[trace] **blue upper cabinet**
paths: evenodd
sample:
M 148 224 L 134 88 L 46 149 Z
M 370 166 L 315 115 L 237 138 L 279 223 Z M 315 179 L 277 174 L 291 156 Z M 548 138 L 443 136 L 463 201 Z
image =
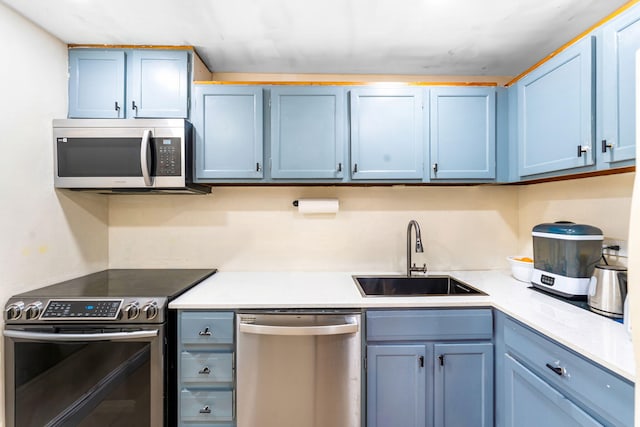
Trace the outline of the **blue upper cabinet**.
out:
M 430 100 L 430 131 L 431 179 L 478 179 L 491 180 L 496 178 L 496 92 L 494 87 L 437 87 L 431 89 Z
M 594 134 L 593 117 L 594 113 L 593 80 L 593 38 L 589 36 L 571 46 L 532 72 L 517 83 L 518 109 L 519 176 L 524 176 L 594 165 Z
M 423 147 L 425 138 L 423 132 L 424 119 L 423 108 L 423 88 L 387 88 L 383 89 L 365 88 L 352 89 L 350 96 L 351 166 L 351 179 L 356 180 L 421 180 L 423 176 Z
M 132 53 L 130 85 L 127 91 L 129 117 L 150 118 L 158 117 L 169 118 L 187 118 L 189 76 L 188 69 L 188 52 L 183 50 L 166 51 L 152 50 L 134 50 Z
M 604 163 L 611 163 L 635 158 L 636 122 L 635 96 L 636 90 L 636 52 L 640 47 L 640 6 L 635 6 L 626 13 L 611 21 L 602 28 L 601 37 L 601 46 L 602 56 L 601 61 L 600 84 L 599 113 L 602 121 L 602 131 L 599 135 L 598 149 Z
M 125 118 L 125 53 L 121 51 L 112 51 L 78 49 L 69 51 L 69 118 Z
M 271 177 L 275 179 L 338 179 L 343 177 L 344 163 L 344 148 L 346 136 L 344 127 L 345 115 L 344 88 L 340 87 L 317 87 L 296 86 L 292 87 L 271 87 Z
M 195 156 L 195 180 L 205 182 L 217 179 L 259 179 L 263 177 L 263 94 L 261 86 L 237 86 L 195 85 L 193 107 L 193 121 L 196 145 Z
M 69 117 L 74 118 L 188 118 L 190 75 L 190 53 L 186 50 L 164 50 L 148 49 L 134 50 L 110 49 L 104 50 L 85 48 L 69 49 Z

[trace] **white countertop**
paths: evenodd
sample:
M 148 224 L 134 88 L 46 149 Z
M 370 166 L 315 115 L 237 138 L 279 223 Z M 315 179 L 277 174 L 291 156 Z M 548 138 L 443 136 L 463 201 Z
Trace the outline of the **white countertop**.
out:
M 533 328 L 625 378 L 635 382 L 635 364 L 632 344 L 624 325 L 530 289 L 528 284 L 513 279 L 508 270 L 430 272 L 431 275 L 448 274 L 465 282 L 488 294 L 487 296 L 362 297 L 352 277 L 361 273 L 335 272 L 218 272 L 170 303 L 169 309 L 260 309 L 289 308 L 365 308 L 454 307 L 493 307 Z M 377 275 L 367 272 L 360 275 Z M 379 273 L 383 275 L 400 273 Z

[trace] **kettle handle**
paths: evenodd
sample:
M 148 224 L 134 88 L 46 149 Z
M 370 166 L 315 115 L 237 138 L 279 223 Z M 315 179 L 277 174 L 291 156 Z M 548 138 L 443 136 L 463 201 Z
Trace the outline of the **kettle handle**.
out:
M 593 297 L 596 293 L 597 279 L 595 276 L 591 276 L 589 284 L 588 292 L 589 296 Z
M 627 295 L 627 273 L 628 272 L 624 271 L 622 272 L 618 272 L 617 275 L 618 283 L 620 291 L 620 293 L 622 301 L 624 301 Z

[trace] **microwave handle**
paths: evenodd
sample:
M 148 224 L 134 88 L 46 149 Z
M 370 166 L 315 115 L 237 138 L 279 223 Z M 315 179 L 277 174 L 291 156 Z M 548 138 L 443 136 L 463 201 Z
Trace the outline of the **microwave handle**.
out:
M 149 164 L 150 143 L 151 135 L 152 131 L 149 129 L 145 129 L 142 137 L 140 151 L 140 163 L 144 182 L 146 186 L 151 186 L 152 184 L 150 173 Z

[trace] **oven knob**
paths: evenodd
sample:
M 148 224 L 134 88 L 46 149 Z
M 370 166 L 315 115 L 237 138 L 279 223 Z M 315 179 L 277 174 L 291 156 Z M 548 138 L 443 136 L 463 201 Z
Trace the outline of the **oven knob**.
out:
M 25 311 L 25 318 L 26 320 L 30 320 L 37 319 L 41 313 L 41 312 L 43 305 L 41 302 L 37 301 L 35 302 L 30 304 L 26 306 Z
M 146 304 L 145 305 L 142 310 L 147 320 L 151 320 L 155 318 L 158 314 L 158 307 L 156 302 L 154 301 L 153 301 Z
M 24 303 L 20 301 L 20 302 L 13 303 L 8 306 L 5 310 L 5 320 L 14 320 L 19 319 L 23 311 L 24 307 Z
M 123 310 L 124 316 L 126 320 L 133 320 L 137 318 L 140 312 L 139 308 L 139 304 L 137 302 L 133 302 L 131 303 L 126 305 Z

